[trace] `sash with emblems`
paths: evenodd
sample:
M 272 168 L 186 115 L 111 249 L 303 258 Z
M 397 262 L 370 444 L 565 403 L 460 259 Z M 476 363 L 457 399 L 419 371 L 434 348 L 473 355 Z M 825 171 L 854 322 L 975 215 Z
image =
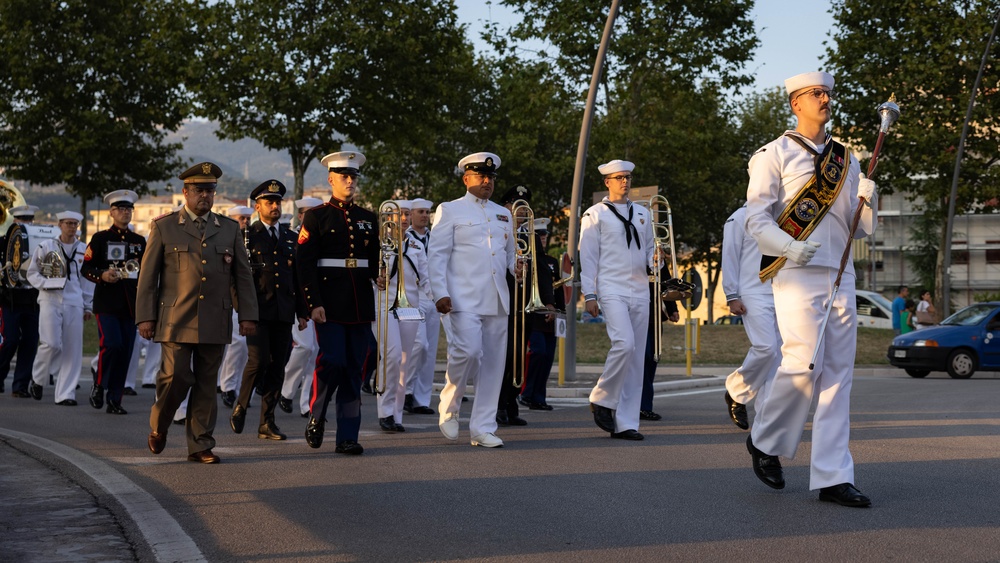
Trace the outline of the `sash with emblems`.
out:
M 817 152 L 794 136 L 787 136 L 817 156 L 815 174 L 789 203 L 779 216 L 776 222 L 781 229 L 799 241 L 805 240 L 815 229 L 837 198 L 844 184 L 846 177 L 845 171 L 849 163 L 849 156 L 845 146 L 829 138 L 822 155 Z M 762 255 L 759 279 L 764 282 L 774 277 L 786 262 L 786 258 Z

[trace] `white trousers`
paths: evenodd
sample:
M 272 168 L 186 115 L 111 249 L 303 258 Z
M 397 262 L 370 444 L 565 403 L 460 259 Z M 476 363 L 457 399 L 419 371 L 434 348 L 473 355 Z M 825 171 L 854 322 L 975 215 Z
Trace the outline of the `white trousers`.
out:
M 293 327 L 292 332 L 293 347 L 285 367 L 285 375 L 280 396 L 293 400 L 297 391 L 299 394 L 299 400 L 300 414 L 308 414 L 310 409 L 309 405 L 312 380 L 319 348 L 313 321 L 309 320 L 304 330 L 299 331 L 297 325 Z
M 138 375 L 138 371 L 140 356 L 140 352 L 142 345 L 142 340 L 137 331 L 134 340 L 133 350 L 131 355 L 125 381 L 125 387 L 134 389 L 137 387 L 136 382 L 136 376 Z M 93 368 L 96 370 L 96 363 Z
M 741 299 L 747 311 L 742 316 L 744 329 L 750 341 L 751 346 L 741 366 L 726 378 L 726 388 L 732 398 L 737 402 L 747 404 L 757 396 L 766 397 L 766 389 L 781 362 L 781 341 L 775 313 L 773 294 L 743 295 Z
M 782 268 L 773 282 L 775 310 L 782 339 L 782 361 L 762 402 L 759 397 L 756 405 L 757 415 L 752 430 L 753 445 L 767 454 L 793 458 L 800 442 L 814 396 L 818 391 L 818 401 L 813 419 L 810 476 L 810 490 L 844 483 L 854 483 L 854 464 L 849 449 L 850 420 L 849 415 L 857 333 L 854 276 L 844 274 L 813 371 L 808 367 L 818 341 L 820 327 L 836 276 L 836 270 L 824 267 Z
M 57 377 L 54 393 L 54 403 L 69 399 L 75 400 L 75 392 L 82 366 L 83 328 L 83 318 L 84 310 L 82 304 L 68 304 L 59 300 L 40 300 L 39 345 L 32 371 L 32 377 L 35 384 L 44 386 L 50 373 L 57 369 Z
M 604 315 L 606 328 L 611 344 L 604 367 L 604 371 L 590 395 L 590 402 L 615 410 L 616 433 L 628 430 L 638 430 L 646 343 L 648 330 L 650 302 L 648 298 L 613 296 L 599 298 L 599 304 Z
M 424 315 L 424 321 L 418 329 L 412 351 L 412 362 L 408 362 L 406 370 L 406 393 L 414 395 L 414 406 L 430 406 L 437 356 L 438 344 L 441 322 L 441 316 L 437 311 L 435 305 L 429 300 L 420 300 L 420 309 Z
M 484 433 L 493 433 L 497 430 L 496 415 L 503 374 L 507 336 L 507 316 L 503 314 L 497 315 L 481 315 L 465 312 L 453 311 L 442 318 L 448 344 L 448 360 L 444 387 L 440 396 L 440 421 L 443 422 L 447 415 L 459 413 L 463 394 L 468 383 L 475 385 L 475 394 L 469 426 L 470 435 L 474 437 Z
M 125 386 L 135 388 L 142 384 L 155 384 L 160 364 L 162 358 L 160 344 L 156 342 L 149 341 L 137 334 L 135 338 L 135 343 L 126 380 Z M 139 360 L 142 348 L 146 350 L 145 358 L 143 367 L 140 374 L 139 365 Z
M 385 390 L 377 399 L 378 418 L 393 417 L 396 423 L 402 423 L 403 406 L 406 392 L 405 383 L 406 365 L 412 356 L 412 351 L 419 326 L 423 324 L 419 321 L 400 321 L 393 315 L 389 313 L 386 348 L 386 358 L 377 365 L 377 382 L 384 376 L 385 384 Z M 384 366 L 386 374 L 382 375 Z
M 218 384 L 224 392 L 229 391 L 238 391 L 240 386 L 243 372 L 248 361 L 248 350 L 245 336 L 239 335 L 239 323 L 237 314 L 234 310 L 232 326 L 232 342 L 226 346 L 223 359 L 219 373 L 219 380 Z

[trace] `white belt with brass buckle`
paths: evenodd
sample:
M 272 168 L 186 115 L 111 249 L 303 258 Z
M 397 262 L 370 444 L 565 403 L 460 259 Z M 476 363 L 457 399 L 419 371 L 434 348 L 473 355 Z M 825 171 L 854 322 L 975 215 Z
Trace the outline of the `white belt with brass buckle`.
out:
M 368 259 L 355 259 L 351 258 L 349 259 L 319 259 L 316 266 L 321 267 L 354 268 L 361 268 L 368 267 Z

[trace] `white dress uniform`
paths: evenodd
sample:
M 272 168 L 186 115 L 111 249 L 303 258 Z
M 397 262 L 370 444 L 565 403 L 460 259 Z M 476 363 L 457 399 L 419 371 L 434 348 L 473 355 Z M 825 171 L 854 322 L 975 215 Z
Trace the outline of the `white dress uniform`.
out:
M 39 338 L 39 347 L 33 367 L 32 377 L 35 384 L 44 385 L 58 357 L 58 378 L 55 386 L 54 399 L 56 403 L 66 400 L 75 400 L 75 392 L 79 379 L 82 363 L 84 313 L 92 310 L 94 284 L 80 275 L 86 245 L 77 239 L 66 245 L 57 238 L 43 241 L 33 252 L 27 272 L 28 283 L 39 289 L 38 303 L 40 307 Z M 64 257 L 67 269 L 67 281 L 62 289 L 42 289 L 45 279 L 40 270 L 40 262 L 50 251 Z
M 510 212 L 505 208 L 468 192 L 461 198 L 438 205 L 434 222 L 434 235 L 430 240 L 428 255 L 431 290 L 435 303 L 445 297 L 450 297 L 453 310 L 442 318 L 448 343 L 448 362 L 445 385 L 440 396 L 440 422 L 444 423 L 449 416 L 458 414 L 467 382 L 474 382 L 476 390 L 469 426 L 471 437 L 496 432 L 496 416 L 506 348 L 509 301 L 506 274 L 515 272 L 515 246 Z
M 390 312 L 387 316 L 388 320 L 387 335 L 387 357 L 385 362 L 379 362 L 377 369 L 381 370 L 384 363 L 386 370 L 385 379 L 385 392 L 378 396 L 377 405 L 379 418 L 393 417 L 396 424 L 401 424 L 406 389 L 405 385 L 406 371 L 412 357 L 412 353 L 421 321 L 417 320 L 399 320 Z M 422 288 L 425 292 L 429 284 L 426 253 L 420 243 L 404 236 L 405 253 L 402 261 L 405 297 L 413 308 L 420 308 Z M 388 263 L 390 277 L 385 291 L 378 291 L 375 314 L 379 314 L 387 294 L 391 305 L 397 296 L 399 275 L 398 271 L 393 273 L 396 259 L 394 256 Z
M 413 406 L 429 407 L 431 402 L 441 320 L 441 316 L 436 308 L 429 283 L 420 287 L 420 309 L 424 316 L 424 322 L 419 325 L 411 354 L 406 367 L 406 394 L 413 395 Z M 411 228 L 406 231 L 409 237 L 422 245 L 426 257 L 430 234 L 429 230 L 422 236 Z
M 282 387 L 281 396 L 287 399 L 293 399 L 297 392 L 299 396 L 299 411 L 301 415 L 307 415 L 310 411 L 311 383 L 316 361 L 319 351 L 314 322 L 309 319 L 304 330 L 299 331 L 297 326 L 293 327 L 292 332 L 293 346 L 285 367 L 285 376 Z
M 604 315 L 606 327 L 611 343 L 603 373 L 590 395 L 589 402 L 615 410 L 615 431 L 638 430 L 644 362 L 650 305 L 648 268 L 652 263 L 654 252 L 653 232 L 648 210 L 632 202 L 613 204 L 605 197 L 602 202 L 590 207 L 581 218 L 580 251 L 581 289 L 584 296 L 595 295 Z M 625 225 L 605 203 L 613 205 L 619 214 L 634 225 L 637 237 L 628 242 Z
M 218 384 L 223 392 L 238 391 L 242 379 L 242 375 L 248 360 L 248 350 L 246 337 L 239 334 L 239 325 L 237 313 L 233 311 L 232 338 L 230 344 L 226 345 L 222 363 L 219 371 Z
M 807 239 L 822 244 L 806 267 L 788 260 L 773 279 L 775 310 L 782 339 L 782 360 L 764 401 L 756 401 L 757 414 L 751 435 L 754 446 L 766 454 L 794 458 L 815 392 L 819 395 L 813 420 L 810 490 L 845 483 L 854 483 L 854 464 L 849 449 L 849 424 L 850 396 L 856 347 L 855 274 L 852 259 L 848 259 L 837 298 L 834 304 L 814 370 L 808 370 L 817 342 L 826 306 L 833 289 L 842 254 L 847 245 L 851 222 L 858 205 L 859 163 L 850 153 L 845 182 L 839 195 Z M 747 229 L 758 242 L 762 253 L 777 257 L 791 237 L 779 228 L 775 220 L 815 173 L 813 155 L 788 137 L 792 134 L 821 154 L 826 144 L 818 146 L 793 130 L 787 132 L 758 151 L 749 162 L 750 179 L 747 196 Z M 873 201 L 865 213 L 854 238 L 863 238 L 874 231 L 877 203 Z
M 738 298 L 747 310 L 742 316 L 744 329 L 752 345 L 741 366 L 726 378 L 726 388 L 732 398 L 738 403 L 747 404 L 764 391 L 780 363 L 780 353 L 781 341 L 778 330 L 771 281 L 761 282 L 759 278 L 761 255 L 756 241 L 746 230 L 746 205 L 730 215 L 724 226 L 722 253 L 722 285 L 728 302 Z M 755 412 L 759 417 L 759 409 Z

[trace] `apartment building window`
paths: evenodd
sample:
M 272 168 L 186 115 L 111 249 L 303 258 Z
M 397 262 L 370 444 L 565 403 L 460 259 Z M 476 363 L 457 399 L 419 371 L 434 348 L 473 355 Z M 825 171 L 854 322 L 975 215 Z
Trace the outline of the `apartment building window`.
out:
M 1000 240 L 986 240 L 987 245 L 996 245 L 998 248 L 993 248 L 987 249 L 985 253 L 986 257 L 986 264 L 1000 264 Z
M 969 262 L 969 254 L 968 250 L 956 250 L 952 249 L 952 265 L 967 265 Z M 953 240 L 953 246 L 967 246 L 967 241 L 965 240 Z

